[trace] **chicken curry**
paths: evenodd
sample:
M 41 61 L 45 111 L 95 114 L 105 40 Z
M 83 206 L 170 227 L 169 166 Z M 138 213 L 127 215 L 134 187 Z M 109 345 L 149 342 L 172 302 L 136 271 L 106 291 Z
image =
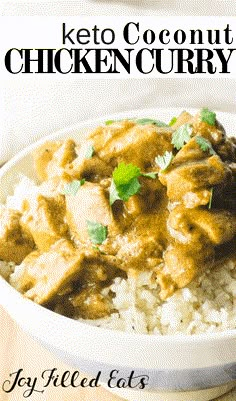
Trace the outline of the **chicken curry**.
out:
M 141 270 L 151 271 L 153 279 L 158 282 L 160 290 L 159 295 L 163 301 L 178 289 L 186 286 L 206 269 L 211 269 L 214 275 L 214 264 L 223 258 L 235 256 L 236 218 L 236 142 L 234 138 L 227 138 L 224 129 L 210 110 L 204 109 L 194 116 L 184 112 L 168 124 L 147 118 L 110 121 L 97 128 L 80 145 L 71 139 L 53 142 L 47 142 L 38 149 L 34 156 L 36 173 L 40 182 L 37 191 L 22 202 L 22 210 L 18 211 L 2 206 L 0 210 L 1 218 L 0 241 L 0 260 L 15 262 L 16 268 L 9 278 L 10 283 L 28 298 L 51 309 L 56 310 L 68 316 L 95 319 L 107 316 L 114 311 L 112 304 L 112 290 L 105 297 L 102 289 L 110 286 L 115 277 L 126 277 L 128 272 L 134 275 Z

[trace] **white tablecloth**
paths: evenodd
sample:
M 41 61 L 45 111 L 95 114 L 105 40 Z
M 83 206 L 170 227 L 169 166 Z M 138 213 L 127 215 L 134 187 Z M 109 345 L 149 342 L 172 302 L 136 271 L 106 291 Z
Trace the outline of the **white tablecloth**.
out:
M 43 370 L 55 367 L 62 373 L 67 370 L 71 371 L 75 370 L 63 363 L 46 350 L 34 340 L 21 330 L 10 318 L 0 306 L 0 401 L 23 401 L 22 393 L 22 389 L 18 388 L 9 394 L 3 393 L 1 389 L 2 382 L 9 379 L 9 373 L 16 372 L 19 368 L 23 368 L 25 375 L 33 377 L 37 376 L 39 377 Z M 60 389 L 51 387 L 46 389 L 44 394 L 36 393 L 29 397 L 29 401 L 125 401 L 107 391 L 102 388 L 92 389 L 74 389 L 76 388 Z M 213 401 L 236 401 L 236 389 L 225 396 Z

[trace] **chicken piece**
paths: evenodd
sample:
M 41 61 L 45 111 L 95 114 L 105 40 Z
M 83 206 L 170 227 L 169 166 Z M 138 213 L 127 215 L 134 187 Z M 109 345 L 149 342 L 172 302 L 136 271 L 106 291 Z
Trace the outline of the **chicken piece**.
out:
M 128 214 L 133 216 L 134 217 L 135 217 L 141 214 L 143 210 L 143 202 L 141 197 L 137 195 L 132 195 L 128 200 L 125 205 L 125 209 Z
M 26 231 L 21 227 L 20 222 L 21 215 L 19 212 L 12 209 L 9 209 L 3 206 L 0 206 L 0 259 L 9 262 L 11 261 L 17 264 L 21 263 L 24 258 L 33 250 L 34 246 L 34 242 L 32 237 L 26 233 Z
M 91 249 L 87 247 L 85 253 L 86 259 L 86 265 L 80 276 L 80 280 L 83 284 L 82 287 L 90 287 L 94 285 L 97 286 L 104 286 L 110 284 L 115 277 L 119 275 L 124 275 L 123 271 L 120 270 L 118 265 L 114 263 L 114 258 L 109 255 L 103 254 L 97 249 L 92 247 Z
M 159 127 L 150 124 L 146 125 L 140 125 L 126 120 L 103 127 L 98 128 L 90 137 L 94 144 L 97 156 L 108 164 L 114 167 L 120 162 L 131 163 L 139 167 L 144 171 L 150 168 L 155 158 L 159 154 L 163 154 L 167 151 L 172 151 L 173 147 L 171 143 L 172 128 L 168 127 Z
M 204 137 L 209 140 L 212 144 L 216 146 L 224 142 L 226 137 L 225 131 L 221 124 L 216 120 L 216 121 L 215 125 L 211 125 L 206 122 L 202 121 L 200 113 L 197 113 L 193 118 L 191 122 L 191 123 L 193 130 L 193 135 L 200 135 Z
M 81 317 L 87 319 L 98 319 L 107 316 L 112 312 L 111 291 L 107 290 L 103 293 L 103 289 L 107 289 L 111 284 L 115 277 L 126 277 L 126 274 L 120 268 L 119 263 L 115 263 L 115 259 L 111 256 L 102 254 L 99 250 L 91 249 L 91 250 L 86 246 L 84 266 L 77 282 L 75 283 L 74 288 L 68 299 L 73 308 L 73 316 L 76 318 Z
M 178 204 L 170 213 L 167 224 L 168 229 L 170 234 L 174 240 L 173 242 L 164 253 L 164 265 L 163 269 L 157 272 L 157 280 L 161 287 L 161 296 L 163 300 L 172 294 L 176 288 L 182 288 L 186 286 L 199 274 L 207 268 L 211 268 L 213 264 L 215 256 L 215 247 L 229 242 L 235 237 L 236 231 L 236 216 L 228 211 L 199 209 L 186 209 L 182 206 Z
M 165 299 L 171 295 L 172 295 L 176 288 L 183 288 L 189 284 L 196 276 L 207 268 L 211 268 L 213 264 L 215 255 L 213 247 L 206 243 L 197 242 L 194 249 L 184 244 L 176 246 L 171 245 L 164 254 L 164 267 L 157 272 L 157 281 L 161 287 L 160 298 Z
M 236 147 L 235 138 L 226 138 L 224 142 L 217 147 L 217 152 L 220 156 L 223 161 L 236 162 Z
M 233 239 L 236 234 L 236 216 L 231 212 L 223 210 L 216 210 L 194 209 L 190 210 L 186 209 L 181 206 L 178 206 L 170 212 L 167 225 L 172 236 L 179 242 L 191 244 L 194 248 L 194 243 L 200 241 L 202 236 L 206 237 L 208 242 L 210 242 L 215 245 L 220 245 Z
M 37 149 L 34 154 L 34 161 L 36 172 L 40 180 L 44 181 L 48 178 L 47 169 L 48 165 L 52 159 L 54 154 L 59 148 L 62 144 L 59 142 L 54 142 L 46 141 L 41 147 L 37 148 Z
M 176 155 L 173 160 L 171 166 L 173 168 L 175 168 L 182 164 L 186 163 L 190 163 L 194 161 L 201 161 L 206 160 L 209 156 L 209 151 L 203 151 L 197 142 L 196 137 L 189 139 L 191 140 L 182 147 Z M 211 189 L 204 188 L 199 190 L 189 191 L 182 195 L 182 200 L 187 208 L 192 208 L 197 207 L 201 205 L 206 205 L 210 202 L 211 196 Z
M 35 164 L 36 171 L 39 178 L 43 181 L 49 178 L 57 176 L 61 176 L 65 175 L 65 169 L 67 165 L 73 161 L 76 156 L 75 147 L 76 146 L 74 140 L 68 139 L 63 142 L 47 142 L 40 147 L 34 154 Z
M 96 151 L 91 157 L 87 157 L 88 150 L 93 146 L 91 141 L 87 141 L 89 140 L 83 142 L 77 152 L 78 154 L 74 160 L 68 167 L 67 171 L 69 175 L 73 177 L 78 179 L 85 178 L 90 181 L 98 181 L 102 178 L 111 176 L 113 169 L 109 164 L 107 164 L 96 155 Z
M 183 196 L 183 203 L 185 206 L 185 207 L 190 209 L 195 208 L 200 206 L 209 205 L 211 201 L 212 197 L 212 188 L 210 189 L 203 189 L 198 191 L 194 191 L 186 192 Z
M 187 123 L 191 123 L 191 122 L 193 118 L 193 116 L 189 113 L 185 111 L 183 111 L 177 118 L 176 122 L 172 125 L 172 129 L 176 130 L 177 129 L 181 126 Z
M 193 209 L 191 214 L 191 218 L 193 223 L 197 226 L 214 245 L 219 245 L 227 242 L 233 239 L 236 234 L 236 216 L 232 213 L 228 211 L 223 210 L 217 211 L 219 210 L 213 211 Z
M 142 215 L 148 214 L 154 211 L 159 211 L 160 207 L 164 207 L 165 202 L 167 207 L 168 200 L 166 196 L 166 190 L 157 178 L 156 179 L 152 179 L 145 177 L 140 176 L 139 180 L 141 187 L 139 193 L 130 197 L 124 204 L 124 208 L 127 214 L 135 217 L 139 215 L 144 214 Z
M 162 184 L 167 186 L 167 195 L 171 201 L 181 201 L 186 193 L 191 192 L 197 192 L 203 189 L 209 189 L 213 186 L 227 182 L 230 182 L 232 178 L 232 173 L 229 167 L 224 163 L 221 160 L 216 154 L 203 160 L 186 163 L 174 168 L 174 166 L 166 171 L 160 172 L 159 177 Z
M 155 265 L 159 264 L 162 260 L 162 256 L 164 248 L 163 244 L 158 242 L 160 239 L 160 234 L 158 239 L 147 230 L 147 234 L 142 236 L 131 232 L 124 236 L 117 237 L 116 242 L 114 242 L 114 246 L 116 246 L 118 250 L 116 255 L 117 261 L 118 266 L 122 269 L 127 272 L 131 269 L 142 270 L 151 270 Z
M 77 317 L 81 317 L 85 319 L 97 319 L 102 318 L 111 314 L 112 308 L 112 303 L 110 298 L 106 297 L 101 294 L 101 288 L 90 287 L 85 289 L 84 289 L 78 294 L 70 296 L 70 300 L 75 310 L 74 312 Z
M 113 216 L 111 208 L 109 204 L 108 193 L 98 184 L 87 182 L 80 187 L 75 196 L 71 195 L 66 195 L 66 215 L 68 224 L 71 232 L 74 238 L 82 242 L 86 242 L 89 238 L 87 225 L 87 221 L 96 222 L 108 227 L 108 232 L 110 236 L 116 233 L 118 228 Z
M 10 277 L 10 284 L 27 297 L 40 304 L 52 301 L 52 299 L 70 283 L 78 277 L 83 267 L 84 253 L 79 251 L 73 247 L 72 243 L 65 239 L 61 239 L 52 246 L 49 251 L 42 254 L 38 251 L 34 251 L 25 258 L 21 265 L 17 266 L 14 272 Z
M 66 235 L 68 227 L 64 221 L 65 211 L 65 201 L 63 195 L 58 195 L 54 197 L 46 197 L 39 194 L 29 199 L 25 200 L 24 205 L 24 213 L 21 219 L 21 224 L 25 231 L 29 233 L 33 238 L 36 245 L 41 252 L 49 250 L 50 246 L 61 238 Z
M 202 120 L 199 113 L 192 119 L 193 135 L 200 135 L 208 139 L 213 145 L 217 153 L 223 161 L 228 161 L 232 162 L 236 161 L 236 147 L 235 138 L 227 138 L 224 127 L 216 120 L 215 125 L 210 125 Z
M 177 166 L 184 163 L 188 163 L 190 162 L 203 160 L 209 157 L 209 152 L 207 151 L 203 151 L 199 145 L 196 140 L 196 136 L 188 141 L 178 152 L 175 156 L 172 162 L 171 166 Z

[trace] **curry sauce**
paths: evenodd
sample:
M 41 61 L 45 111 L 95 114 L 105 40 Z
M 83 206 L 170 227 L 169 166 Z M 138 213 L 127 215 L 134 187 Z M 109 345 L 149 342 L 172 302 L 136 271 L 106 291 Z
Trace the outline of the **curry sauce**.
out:
M 109 121 L 97 128 L 79 145 L 72 139 L 54 142 L 47 142 L 34 154 L 36 174 L 40 182 L 36 192 L 23 201 L 21 211 L 15 211 L 5 207 L 1 209 L 0 259 L 17 263 L 15 269 L 9 278 L 10 283 L 29 299 L 58 311 L 72 317 L 79 316 L 86 319 L 97 319 L 113 313 L 112 290 L 105 296 L 102 290 L 109 287 L 116 276 L 125 278 L 130 271 L 135 276 L 136 272 L 145 271 L 152 272 L 152 278 L 159 283 L 159 295 L 163 301 L 178 289 L 186 286 L 207 269 L 211 269 L 213 275 L 215 262 L 227 257 L 235 257 L 236 216 L 236 148 L 235 139 L 227 137 L 224 129 L 210 110 L 203 109 L 194 117 L 185 111 L 169 125 L 153 119 L 131 119 L 119 121 Z M 13 242 L 12 237 L 17 231 L 17 237 Z

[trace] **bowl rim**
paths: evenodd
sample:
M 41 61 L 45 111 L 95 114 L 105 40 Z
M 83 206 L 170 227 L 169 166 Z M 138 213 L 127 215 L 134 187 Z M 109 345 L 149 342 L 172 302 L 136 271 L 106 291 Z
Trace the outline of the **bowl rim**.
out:
M 156 343 L 161 343 L 166 344 L 174 341 L 178 344 L 184 344 L 186 345 L 198 342 L 203 343 L 208 343 L 214 340 L 222 340 L 236 338 L 236 328 L 213 333 L 187 334 L 168 334 L 164 335 L 158 334 L 152 334 L 132 333 L 119 330 L 95 326 L 82 321 L 63 316 L 27 299 L 14 288 L 4 279 L 0 275 L 0 288 L 3 284 L 7 290 L 11 292 L 16 301 L 22 302 L 26 302 L 28 306 L 36 309 L 40 308 L 40 311 L 46 313 L 47 317 L 52 317 L 61 321 L 67 321 L 71 326 L 84 327 L 90 332 L 104 334 L 105 337 L 114 336 L 121 341 L 128 339 L 132 340 L 135 337 L 138 341 Z M 20 151 L 8 161 L 0 168 L 0 181 L 9 170 L 38 147 L 47 141 L 59 139 L 71 131 L 82 129 L 94 129 L 106 121 L 111 119 L 128 118 L 132 115 L 136 116 L 146 114 L 153 114 L 167 112 L 173 114 L 179 113 L 186 109 L 179 107 L 157 107 L 159 108 L 136 109 L 107 115 L 91 119 L 84 120 L 78 123 L 73 124 L 56 131 L 30 144 Z M 236 120 L 236 114 L 231 112 L 216 110 L 222 116 L 229 116 Z M 197 108 L 188 108 L 187 111 L 191 113 L 195 113 L 201 109 Z M 4 309 L 8 309 L 4 302 L 2 304 L 0 295 L 0 304 Z

